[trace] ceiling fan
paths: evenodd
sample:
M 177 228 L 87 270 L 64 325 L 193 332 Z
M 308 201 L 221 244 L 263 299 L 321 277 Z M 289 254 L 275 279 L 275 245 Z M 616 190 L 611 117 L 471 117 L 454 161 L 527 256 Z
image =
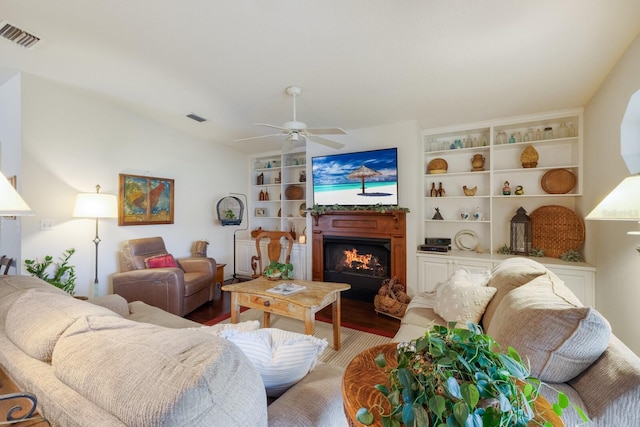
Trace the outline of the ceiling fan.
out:
M 285 123 L 281 126 L 262 123 L 254 123 L 254 125 L 263 126 L 280 130 L 279 133 L 246 138 L 236 140 L 236 142 L 271 137 L 286 137 L 283 147 L 283 151 L 287 151 L 296 146 L 308 140 L 328 146 L 337 149 L 344 147 L 343 143 L 335 141 L 319 136 L 320 135 L 328 135 L 347 134 L 342 128 L 308 128 L 306 124 L 297 120 L 296 113 L 296 97 L 302 94 L 302 88 L 295 86 L 286 87 L 286 92 L 293 97 L 293 120 Z

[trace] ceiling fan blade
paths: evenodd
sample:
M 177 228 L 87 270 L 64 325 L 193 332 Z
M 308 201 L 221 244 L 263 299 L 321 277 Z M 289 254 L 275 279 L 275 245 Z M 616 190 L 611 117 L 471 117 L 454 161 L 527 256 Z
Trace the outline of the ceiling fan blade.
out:
M 335 149 L 339 149 L 345 146 L 345 144 L 315 135 L 308 134 L 307 133 L 306 138 L 314 142 L 322 144 L 330 147 Z
M 253 123 L 253 125 L 258 126 L 263 126 L 277 129 L 288 132 L 289 130 L 289 129 L 284 127 L 270 124 L 260 123 Z
M 311 134 L 319 135 L 328 134 L 347 134 L 347 132 L 340 128 L 314 128 L 312 129 L 307 129 L 307 131 Z
M 252 140 L 264 138 L 273 137 L 280 137 L 288 135 L 284 133 L 278 133 L 276 134 L 264 135 L 252 137 L 238 139 L 234 140 L 234 142 L 238 142 Z

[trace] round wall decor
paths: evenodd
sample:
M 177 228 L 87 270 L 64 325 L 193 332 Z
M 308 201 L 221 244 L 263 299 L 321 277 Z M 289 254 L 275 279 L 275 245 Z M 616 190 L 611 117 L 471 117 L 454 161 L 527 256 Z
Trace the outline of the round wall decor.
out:
M 478 236 L 474 231 L 466 229 L 468 230 L 462 230 L 458 232 L 455 236 L 455 243 L 457 247 L 461 250 L 470 251 L 475 251 L 478 245 Z

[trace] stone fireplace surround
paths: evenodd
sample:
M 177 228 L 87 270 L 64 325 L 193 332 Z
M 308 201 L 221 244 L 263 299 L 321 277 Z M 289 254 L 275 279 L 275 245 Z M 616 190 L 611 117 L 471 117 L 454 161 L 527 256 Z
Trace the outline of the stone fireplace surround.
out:
M 391 243 L 391 277 L 397 277 L 404 286 L 406 292 L 406 211 L 394 210 L 383 213 L 372 211 L 328 211 L 322 214 L 312 214 L 312 280 L 323 281 L 324 259 L 324 236 L 359 237 L 389 239 Z

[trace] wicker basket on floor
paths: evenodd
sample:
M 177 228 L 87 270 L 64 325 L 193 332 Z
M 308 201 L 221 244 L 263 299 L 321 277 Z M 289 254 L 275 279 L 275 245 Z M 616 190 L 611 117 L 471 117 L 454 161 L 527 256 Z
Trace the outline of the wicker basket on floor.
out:
M 403 284 L 395 277 L 394 278 L 384 280 L 382 285 L 378 293 L 374 298 L 374 305 L 376 312 L 383 313 L 395 318 L 401 318 L 404 316 L 407 306 L 410 301 L 410 297 L 405 293 Z

